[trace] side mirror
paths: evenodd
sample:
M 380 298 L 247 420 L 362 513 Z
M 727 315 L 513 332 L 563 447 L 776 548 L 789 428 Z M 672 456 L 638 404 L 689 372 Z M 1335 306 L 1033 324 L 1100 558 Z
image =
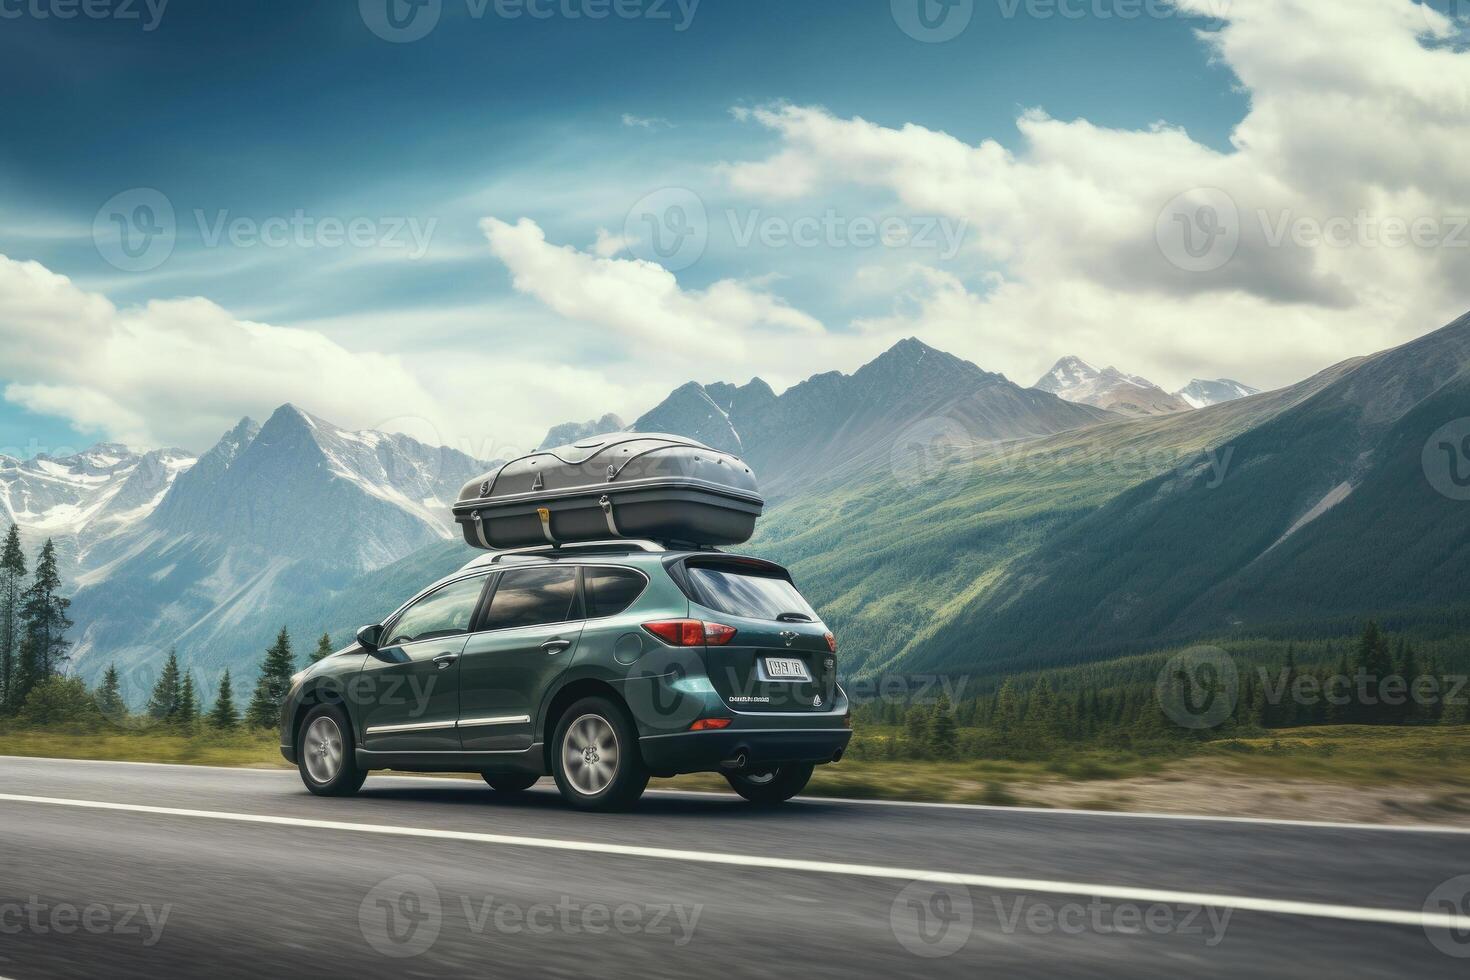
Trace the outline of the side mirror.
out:
M 361 627 L 356 634 L 356 641 L 368 652 L 375 652 L 378 648 L 382 639 L 383 626 L 378 624 Z

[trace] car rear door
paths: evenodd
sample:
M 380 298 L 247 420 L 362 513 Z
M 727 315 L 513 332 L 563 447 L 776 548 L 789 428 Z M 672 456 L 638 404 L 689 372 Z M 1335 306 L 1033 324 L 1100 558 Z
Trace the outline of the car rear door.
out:
M 578 587 L 578 570 L 575 566 L 540 565 L 500 571 L 483 619 L 464 647 L 460 681 L 459 733 L 461 746 L 468 751 L 514 751 L 528 748 L 537 740 L 534 722 L 542 694 L 571 661 L 583 628 Z

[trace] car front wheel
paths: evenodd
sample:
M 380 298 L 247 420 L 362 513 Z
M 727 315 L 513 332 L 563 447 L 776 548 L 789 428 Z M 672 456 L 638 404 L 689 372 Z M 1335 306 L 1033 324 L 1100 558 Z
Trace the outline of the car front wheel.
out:
M 814 767 L 810 764 L 796 764 L 783 766 L 760 772 L 726 773 L 727 780 L 735 791 L 745 799 L 755 804 L 770 805 L 785 802 L 802 791 L 810 780 Z
M 311 793 L 326 796 L 347 796 L 358 792 L 368 773 L 356 765 L 350 722 L 344 710 L 336 704 L 320 704 L 310 710 L 302 724 L 298 741 L 298 767 L 303 781 Z
M 567 709 L 558 724 L 553 744 L 552 767 L 557 786 L 566 801 L 579 809 L 608 811 L 628 808 L 641 796 L 650 778 L 641 757 L 634 728 L 621 707 L 607 698 L 591 697 L 580 700 Z

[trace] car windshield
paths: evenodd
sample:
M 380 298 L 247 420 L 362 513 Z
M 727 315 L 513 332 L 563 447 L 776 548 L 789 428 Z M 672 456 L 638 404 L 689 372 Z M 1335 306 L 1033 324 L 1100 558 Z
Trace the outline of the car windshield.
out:
M 733 615 L 776 621 L 784 618 L 790 621 L 818 621 L 819 617 L 791 582 L 783 578 L 738 569 L 692 566 L 688 571 L 699 601 L 710 608 Z

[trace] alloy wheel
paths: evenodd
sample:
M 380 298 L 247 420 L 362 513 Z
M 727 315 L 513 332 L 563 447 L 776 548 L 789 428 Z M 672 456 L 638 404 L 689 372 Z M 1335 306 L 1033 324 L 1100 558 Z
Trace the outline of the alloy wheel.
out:
M 315 719 L 306 731 L 302 745 L 303 756 L 307 770 L 312 779 L 321 784 L 330 783 L 341 771 L 344 755 L 344 748 L 342 734 L 335 721 L 330 717 L 324 715 Z
M 566 731 L 563 742 L 563 764 L 569 782 L 578 793 L 587 796 L 594 796 L 606 789 L 618 774 L 619 748 L 616 732 L 605 718 L 595 714 L 585 714 L 573 721 Z

